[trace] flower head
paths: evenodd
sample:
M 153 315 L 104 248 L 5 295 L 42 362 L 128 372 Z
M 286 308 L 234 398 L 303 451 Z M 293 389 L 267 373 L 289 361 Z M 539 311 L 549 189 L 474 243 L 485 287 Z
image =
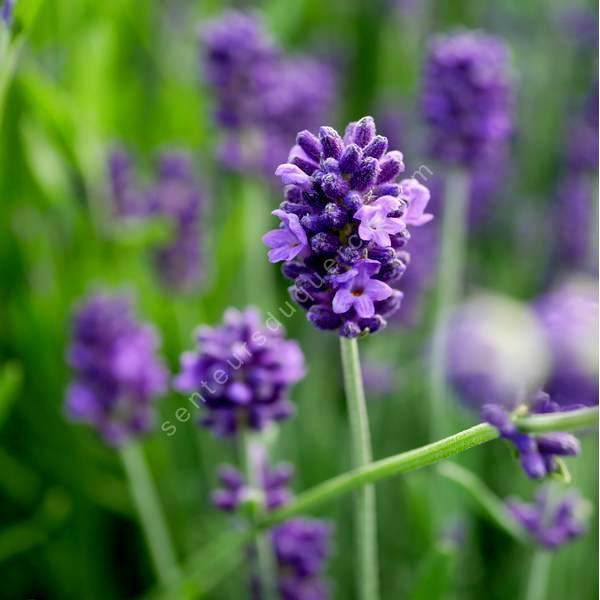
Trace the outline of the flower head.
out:
M 289 294 L 308 312 L 308 319 L 320 329 L 337 330 L 341 336 L 351 337 L 377 331 L 386 325 L 385 317 L 395 312 L 400 306 L 402 293 L 391 286 L 403 275 L 409 255 L 403 248 L 410 237 L 407 226 L 420 226 L 433 218 L 424 212 L 430 196 L 428 190 L 413 178 L 395 182 L 404 168 L 403 155 L 397 151 L 388 151 L 388 140 L 377 133 L 374 120 L 368 116 L 348 125 L 344 137 L 331 127 L 321 127 L 317 136 L 306 130 L 299 132 L 286 164 L 279 166 L 276 172 L 285 187 L 285 199 L 275 213 L 282 221 L 281 228 L 268 233 L 263 239 L 271 248 L 268 259 L 272 262 L 283 262 L 283 274 L 294 282 Z
M 163 364 L 156 356 L 159 340 L 153 327 L 137 322 L 129 302 L 125 297 L 102 295 L 96 295 L 87 299 L 78 309 L 74 317 L 72 339 L 68 354 L 68 362 L 74 371 L 74 380 L 67 392 L 66 408 L 68 416 L 75 421 L 87 422 L 97 429 L 108 444 L 119 445 L 136 436 L 151 429 L 153 422 L 153 402 L 166 389 L 167 373 Z
M 496 428 L 502 438 L 510 441 L 518 452 L 521 465 L 527 476 L 533 479 L 541 479 L 558 470 L 557 457 L 574 456 L 580 453 L 580 443 L 573 435 L 564 432 L 550 433 L 534 436 L 520 432 L 512 420 L 508 412 L 498 405 L 490 404 L 482 406 L 482 418 Z M 551 402 L 549 396 L 542 391 L 534 395 L 532 412 L 548 413 L 560 410 L 557 404 Z
M 281 597 L 286 600 L 326 600 L 328 593 L 326 582 L 322 577 L 330 549 L 331 528 L 326 522 L 314 519 L 295 518 L 285 522 L 272 530 L 270 538 L 278 570 L 278 583 Z M 213 501 L 217 508 L 226 512 L 236 511 L 246 502 L 258 501 L 268 513 L 286 504 L 293 498 L 288 486 L 293 476 L 293 470 L 290 465 L 282 464 L 273 467 L 269 465 L 264 447 L 251 444 L 250 460 L 254 471 L 259 475 L 253 488 L 236 469 L 227 464 L 219 469 L 219 481 L 222 487 L 213 492 Z M 254 590 L 260 591 L 260 581 L 255 577 L 252 582 Z
M 559 404 L 564 407 L 576 404 L 598 405 L 598 322 L 599 314 L 597 281 L 582 276 L 566 280 L 546 294 L 535 303 L 535 311 L 543 328 L 544 338 L 552 356 L 550 375 L 544 387 Z
M 558 497 L 552 494 L 550 487 L 543 487 L 538 492 L 534 502 L 530 504 L 515 500 L 509 500 L 506 505 L 509 512 L 515 520 L 519 523 L 535 542 L 549 550 L 555 550 L 585 533 L 584 518 L 584 504 L 578 493 L 574 491 Z
M 430 46 L 423 77 L 422 110 L 431 133 L 431 152 L 440 160 L 467 166 L 484 159 L 509 137 L 512 128 L 511 101 L 511 88 L 506 49 L 502 41 L 492 36 L 476 31 L 463 31 L 449 35 L 436 37 Z
M 289 140 L 302 124 L 315 127 L 328 113 L 334 94 L 334 83 L 331 69 L 323 63 L 308 57 L 287 58 L 269 35 L 257 15 L 236 11 L 228 11 L 203 27 L 200 34 L 203 74 L 216 100 L 216 120 L 223 134 L 219 155 L 225 166 L 233 170 L 264 173 L 271 176 L 275 167 L 285 156 L 289 147 Z
M 206 414 L 202 421 L 203 425 L 212 429 L 218 436 L 230 436 L 245 428 L 260 430 L 271 422 L 284 420 L 293 413 L 293 407 L 288 398 L 289 388 L 305 375 L 304 358 L 298 343 L 284 339 L 281 324 L 271 322 L 268 327 L 261 323 L 258 312 L 250 308 L 241 312 L 235 309 L 228 309 L 225 313 L 222 325 L 215 327 L 202 327 L 197 331 L 198 350 L 184 353 L 181 358 L 181 371 L 175 379 L 176 390 L 197 395 L 203 403 Z
M 119 150 L 110 154 L 108 163 L 110 179 L 116 211 L 119 217 L 132 217 L 144 220 L 159 218 L 165 219 L 172 227 L 172 237 L 168 241 L 157 244 L 152 250 L 152 258 L 161 282 L 170 289 L 187 290 L 198 284 L 202 278 L 202 259 L 200 239 L 200 224 L 203 211 L 203 196 L 193 174 L 193 167 L 190 159 L 185 153 L 172 151 L 160 154 L 157 161 L 155 178 L 152 184 L 146 188 L 140 186 L 135 176 L 131 159 L 127 153 Z

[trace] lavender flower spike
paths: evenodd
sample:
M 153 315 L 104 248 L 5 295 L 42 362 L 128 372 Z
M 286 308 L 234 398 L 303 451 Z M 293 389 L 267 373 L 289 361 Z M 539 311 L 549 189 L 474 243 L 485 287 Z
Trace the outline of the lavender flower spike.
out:
M 154 412 L 153 403 L 159 395 L 165 392 L 167 377 L 166 369 L 156 355 L 159 341 L 154 328 L 136 321 L 129 301 L 125 297 L 102 295 L 91 296 L 77 311 L 73 323 L 73 334 L 68 353 L 68 361 L 76 375 L 67 393 L 66 410 L 71 420 L 86 422 L 92 425 L 109 445 L 119 445 L 152 429 Z
M 445 162 L 468 166 L 485 159 L 496 152 L 498 145 L 506 141 L 512 130 L 512 103 L 507 51 L 502 40 L 478 31 L 461 31 L 450 35 L 436 37 L 431 44 L 424 69 L 422 98 L 421 102 L 423 115 L 430 129 L 430 150 L 435 157 Z
M 298 343 L 284 339 L 281 324 L 271 323 L 268 327 L 262 324 L 258 312 L 250 307 L 241 312 L 232 308 L 225 312 L 222 326 L 213 327 L 202 327 L 197 331 L 198 350 L 184 353 L 181 358 L 181 371 L 174 380 L 175 389 L 191 394 L 204 404 L 205 414 L 201 424 L 211 429 L 217 436 L 231 436 L 246 428 L 261 430 L 271 422 L 284 420 L 293 413 L 293 407 L 287 398 L 290 386 L 302 379 L 305 373 L 304 358 Z
M 398 311 L 403 293 L 393 287 L 405 271 L 409 256 L 404 247 L 411 237 L 407 228 L 426 224 L 433 216 L 424 213 L 429 197 L 428 190 L 414 179 L 395 182 L 404 168 L 403 155 L 397 151 L 388 151 L 388 140 L 377 133 L 374 120 L 368 116 L 349 124 L 343 137 L 334 129 L 326 126 L 320 128 L 318 136 L 306 130 L 299 132 L 286 164 L 280 165 L 276 172 L 283 181 L 285 199 L 274 214 L 282 220 L 282 227 L 267 234 L 263 239 L 270 248 L 269 258 L 272 262 L 283 261 L 282 273 L 294 283 L 289 289 L 291 295 L 307 312 L 307 318 L 319 329 L 337 331 L 340 335 L 349 338 L 376 332 L 386 325 L 386 317 Z
M 582 500 L 576 492 L 569 493 L 560 498 L 553 498 L 548 487 L 539 489 L 534 503 L 530 504 L 511 499 L 507 503 L 507 509 L 513 517 L 527 532 L 536 543 L 549 550 L 556 550 L 572 540 L 582 535 L 585 531 L 583 515 L 585 506 Z
M 551 433 L 535 436 L 520 432 L 514 424 L 509 414 L 500 406 L 489 404 L 482 407 L 482 418 L 496 428 L 502 438 L 508 440 L 516 447 L 523 470 L 531 479 L 541 479 L 558 470 L 556 457 L 573 456 L 580 454 L 580 443 L 573 435 L 563 432 Z M 548 394 L 539 391 L 533 398 L 531 412 L 536 413 L 542 413 L 555 412 L 560 410 L 558 405 L 550 401 Z
M 0 20 L 4 23 L 6 27 L 10 28 L 12 24 L 13 16 L 14 12 L 15 0 L 4 0 L 4 1 L 0 10 Z

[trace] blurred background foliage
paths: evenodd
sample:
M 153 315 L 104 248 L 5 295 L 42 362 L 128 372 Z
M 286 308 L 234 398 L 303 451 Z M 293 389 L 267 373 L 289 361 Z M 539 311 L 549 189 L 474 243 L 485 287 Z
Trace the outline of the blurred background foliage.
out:
M 190 347 L 195 325 L 218 322 L 225 307 L 261 302 L 261 296 L 247 298 L 243 284 L 248 262 L 239 177 L 225 173 L 214 158 L 218 133 L 212 119 L 212 102 L 199 70 L 197 26 L 231 4 L 222 1 L 20 0 L 16 7 L 13 43 L 0 64 L 0 507 L 0 575 L 3 598 L 126 598 L 142 595 L 153 586 L 153 578 L 116 455 L 85 428 L 68 424 L 62 410 L 69 374 L 64 361 L 72 304 L 90 290 L 106 286 L 134 291 L 140 314 L 161 329 L 164 356 L 175 373 L 180 352 Z M 556 254 L 557 225 L 555 219 L 557 186 L 566 169 L 563 158 L 570 117 L 596 78 L 597 51 L 581 44 L 581 33 L 569 34 L 559 24 L 565 2 L 541 0 L 338 1 L 270 0 L 248 6 L 260 11 L 273 35 L 286 50 L 313 53 L 335 64 L 340 89 L 331 124 L 338 127 L 367 113 L 403 125 L 393 132 L 413 168 L 426 161 L 417 99 L 424 54 L 429 35 L 459 26 L 485 29 L 506 39 L 512 53 L 519 116 L 506 174 L 486 221 L 469 232 L 467 290 L 488 289 L 529 303 L 566 273 Z M 519 598 L 526 584 L 532 548 L 520 547 L 480 516 L 475 507 L 445 516 L 446 531 L 435 527 L 425 499 L 433 469 L 383 483 L 378 488 L 382 585 L 384 598 Z M 105 157 L 117 142 L 134 151 L 146 174 L 158 150 L 176 148 L 190 152 L 206 196 L 207 211 L 203 224 L 206 278 L 194 291 L 180 295 L 158 284 L 144 250 L 160 232 L 149 226 L 132 231 L 112 223 Z M 299 417 L 283 426 L 275 454 L 296 465 L 295 490 L 304 489 L 349 468 L 346 420 L 335 337 L 310 329 L 300 311 L 286 325 L 290 336 L 299 339 L 309 364 L 309 376 L 293 391 Z M 431 320 L 431 301 L 426 293 L 413 325 L 396 325 L 361 344 L 365 362 L 387 367 L 391 384 L 373 394 L 370 410 L 376 458 L 430 442 L 426 406 L 427 351 Z M 229 524 L 209 503 L 216 463 L 230 459 L 233 450 L 187 422 L 171 438 L 157 432 L 145 444 L 181 558 L 190 556 Z M 571 462 L 574 482 L 595 507 L 589 533 L 554 556 L 547 598 L 597 598 L 597 440 L 591 434 L 584 439 L 583 457 Z M 457 461 L 475 470 L 498 495 L 531 498 L 535 486 L 520 473 L 502 444 L 494 443 L 471 452 Z M 338 525 L 329 572 L 336 598 L 352 598 L 353 563 L 349 497 L 320 511 Z M 210 598 L 242 598 L 245 575 L 240 571 L 212 591 Z M 268 182 L 256 182 L 253 201 L 263 211 L 278 204 L 280 192 Z M 188 400 L 174 393 L 160 401 L 161 419 L 169 419 Z M 457 424 L 472 425 L 479 417 L 456 404 Z M 280 306 L 287 300 L 284 281 L 272 271 Z M 593 2 L 576 5 L 598 19 Z M 263 301 L 264 312 L 277 309 Z

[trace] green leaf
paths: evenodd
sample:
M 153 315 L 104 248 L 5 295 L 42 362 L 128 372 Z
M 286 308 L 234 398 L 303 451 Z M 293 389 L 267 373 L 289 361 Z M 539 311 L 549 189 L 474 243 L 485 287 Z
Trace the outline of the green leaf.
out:
M 22 382 L 22 368 L 18 363 L 12 362 L 5 363 L 0 371 L 0 428 L 7 418 L 9 414 Z

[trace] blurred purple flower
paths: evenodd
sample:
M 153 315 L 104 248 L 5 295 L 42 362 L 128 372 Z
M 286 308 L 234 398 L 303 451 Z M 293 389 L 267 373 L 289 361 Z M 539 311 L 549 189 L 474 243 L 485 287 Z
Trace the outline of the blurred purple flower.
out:
M 544 387 L 561 406 L 577 404 L 593 405 L 598 404 L 599 389 L 598 384 L 598 323 L 599 313 L 597 280 L 581 277 L 567 280 L 535 302 L 536 313 L 544 329 L 547 344 L 552 354 L 552 367 L 549 379 Z
M 538 490 L 534 503 L 530 504 L 515 500 L 509 500 L 506 505 L 509 512 L 513 517 L 527 532 L 536 543 L 549 550 L 556 550 L 572 540 L 582 535 L 585 531 L 582 515 L 583 502 L 577 492 L 573 491 L 566 494 L 561 498 L 553 498 L 549 487 L 544 487 Z
M 567 155 L 567 162 L 570 168 L 579 171 L 587 171 L 596 172 L 598 168 L 599 152 L 599 124 L 598 105 L 599 101 L 598 82 L 596 81 L 587 95 L 580 110 L 575 113 L 576 117 L 571 121 L 568 132 Z
M 373 360 L 368 360 L 363 362 L 362 372 L 365 389 L 368 396 L 373 395 L 385 395 L 396 391 L 396 385 L 394 369 L 392 365 Z
M 329 596 L 327 583 L 322 577 L 323 571 L 330 552 L 331 527 L 326 523 L 318 520 L 302 518 L 295 518 L 274 529 L 272 535 L 273 544 L 280 574 L 279 585 L 282 600 L 326 600 Z
M 485 404 L 482 409 L 481 418 L 496 428 L 502 438 L 510 441 L 518 452 L 521 465 L 527 476 L 533 479 L 541 479 L 556 471 L 558 467 L 555 457 L 572 456 L 578 455 L 580 451 L 579 441 L 572 435 L 564 432 L 548 433 L 536 436 L 520 432 L 514 424 L 509 413 L 500 406 L 493 404 Z M 544 413 L 555 412 L 560 409 L 557 404 L 551 402 L 547 393 L 539 392 L 533 396 L 531 413 L 540 412 Z
M 493 404 L 513 410 L 522 400 L 524 396 L 543 385 L 548 373 L 549 353 L 544 338 L 544 333 L 533 311 L 525 305 L 505 297 L 487 294 L 471 298 L 458 307 L 450 319 L 447 353 L 448 358 L 447 375 L 449 381 L 463 402 L 471 408 L 478 409 L 484 404 Z
M 288 398 L 289 387 L 303 378 L 305 373 L 304 357 L 297 342 L 284 340 L 282 328 L 263 325 L 256 310 L 249 308 L 241 312 L 235 309 L 228 309 L 224 315 L 223 324 L 217 327 L 200 327 L 196 335 L 200 350 L 184 353 L 181 357 L 181 371 L 174 380 L 175 388 L 181 392 L 194 393 L 202 400 L 207 414 L 200 422 L 219 436 L 231 436 L 246 428 L 261 430 L 271 422 L 284 420 L 293 413 L 293 407 Z
M 14 12 L 15 0 L 4 0 L 4 1 L 0 10 L 0 20 L 4 23 L 7 28 L 11 28 Z
M 164 152 L 158 157 L 154 182 L 145 189 L 140 186 L 134 173 L 131 157 L 123 150 L 116 150 L 109 155 L 108 167 L 113 198 L 117 215 L 121 217 L 148 220 L 156 217 L 166 219 L 173 227 L 172 239 L 152 249 L 153 259 L 158 273 L 163 284 L 170 289 L 186 290 L 191 289 L 201 281 L 203 275 L 200 236 L 200 224 L 203 211 L 203 199 L 201 191 L 193 175 L 193 169 L 190 158 L 182 152 Z
M 74 380 L 67 391 L 66 410 L 70 419 L 91 424 L 109 445 L 119 445 L 151 429 L 153 425 L 153 401 L 166 390 L 167 371 L 156 355 L 160 343 L 153 327 L 137 322 L 129 302 L 125 297 L 102 295 L 96 295 L 87 299 L 78 309 L 74 317 L 72 338 L 68 353 L 68 362 L 75 372 Z
M 326 600 L 328 593 L 326 581 L 322 577 L 326 562 L 330 552 L 329 545 L 331 534 L 331 528 L 326 522 L 312 519 L 296 518 L 287 521 L 272 530 L 271 537 L 273 549 L 277 562 L 279 579 L 278 583 L 281 596 L 284 600 Z M 283 464 L 272 467 L 268 464 L 265 449 L 261 446 L 253 445 L 250 460 L 254 462 L 254 467 L 259 476 L 258 489 L 253 489 L 236 469 L 228 465 L 223 466 L 219 471 L 219 480 L 222 487 L 213 493 L 213 501 L 217 508 L 226 512 L 234 512 L 246 501 L 258 500 L 268 513 L 290 502 L 292 495 L 287 486 L 294 474 L 291 465 Z M 251 583 L 254 596 L 260 598 L 260 579 L 254 576 Z
M 582 50 L 597 50 L 598 46 L 598 19 L 597 12 L 589 7 L 581 6 L 570 6 L 566 8 L 561 7 L 556 16 L 556 20 L 558 25 L 562 31 L 568 38 L 571 43 Z
M 289 290 L 293 298 L 308 311 L 307 317 L 318 329 L 338 331 L 341 336 L 350 337 L 376 332 L 386 325 L 385 319 L 399 308 L 402 296 L 400 291 L 391 287 L 404 273 L 408 256 L 403 248 L 410 237 L 407 226 L 413 227 L 425 224 L 433 217 L 424 212 L 429 199 L 429 191 L 414 179 L 396 180 L 404 169 L 403 156 L 399 151 L 388 151 L 387 138 L 377 134 L 374 120 L 369 116 L 349 125 L 343 138 L 332 127 L 320 127 L 318 138 L 306 129 L 298 134 L 287 163 L 279 166 L 276 172 L 285 187 L 285 198 L 276 214 L 281 219 L 283 213 L 289 216 L 278 229 L 267 233 L 262 239 L 272 248 L 268 256 L 271 262 L 283 261 L 283 274 L 295 283 Z M 288 231 L 291 221 L 300 223 L 308 244 L 298 230 L 292 237 Z M 284 240 L 286 244 L 280 254 L 275 251 Z
M 261 456 L 258 472 L 260 473 L 259 490 L 257 490 L 260 494 L 266 510 L 271 511 L 287 503 L 291 499 L 291 494 L 287 487 L 293 476 L 293 468 L 287 464 L 280 464 L 274 467 L 269 466 L 265 458 Z M 241 504 L 253 497 L 253 492 L 242 474 L 230 465 L 223 465 L 219 470 L 219 481 L 222 487 L 213 492 L 212 499 L 216 507 L 226 512 L 232 512 L 238 509 Z
M 501 40 L 479 31 L 461 31 L 450 35 L 438 36 L 431 43 L 423 74 L 422 111 L 431 133 L 430 152 L 440 160 L 465 166 L 470 166 L 495 154 L 499 145 L 506 141 L 512 131 L 512 102 L 507 51 Z
M 326 118 L 332 104 L 335 86 L 331 70 L 326 64 L 308 57 L 287 58 L 266 32 L 261 21 L 256 15 L 229 10 L 202 27 L 200 34 L 203 74 L 213 93 L 217 104 L 216 119 L 225 134 L 218 154 L 226 167 L 235 170 L 261 173 L 271 176 L 276 166 L 284 160 L 289 146 L 289 141 L 301 126 L 313 127 Z

